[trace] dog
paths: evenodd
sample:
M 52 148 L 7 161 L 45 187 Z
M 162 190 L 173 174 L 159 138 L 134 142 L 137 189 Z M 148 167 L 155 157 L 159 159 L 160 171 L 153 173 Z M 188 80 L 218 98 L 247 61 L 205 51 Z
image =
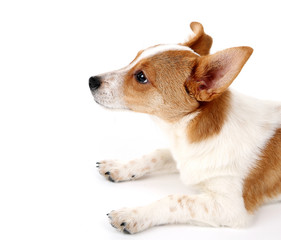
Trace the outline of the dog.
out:
M 157 225 L 170 224 L 196 224 L 209 226 L 238 228 L 247 226 L 256 210 L 264 203 L 281 201 L 281 103 L 259 100 L 241 94 L 229 88 L 253 52 L 251 47 L 235 47 L 209 54 L 213 39 L 205 33 L 201 23 L 193 22 L 190 25 L 193 34 L 186 42 L 173 45 L 158 45 L 139 51 L 134 60 L 127 67 L 89 78 L 89 86 L 95 101 L 107 109 L 124 109 L 149 114 L 166 133 L 170 141 L 170 149 L 157 150 L 140 158 L 125 163 L 117 161 L 102 161 L 97 163 L 100 174 L 113 182 L 133 180 L 156 171 L 178 172 L 183 183 L 197 188 L 200 193 L 193 195 L 170 195 L 149 205 L 135 208 L 126 208 L 110 212 L 108 216 L 112 226 L 125 233 L 133 234 Z

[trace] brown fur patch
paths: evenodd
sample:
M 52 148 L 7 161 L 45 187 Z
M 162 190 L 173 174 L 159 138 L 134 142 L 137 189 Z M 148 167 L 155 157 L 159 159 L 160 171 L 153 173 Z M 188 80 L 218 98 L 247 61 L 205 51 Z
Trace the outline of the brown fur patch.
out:
M 210 102 L 202 102 L 198 110 L 199 114 L 192 120 L 188 126 L 187 130 L 187 134 L 188 138 L 191 143 L 199 142 L 213 136 L 217 135 L 221 130 L 225 122 L 230 104 L 231 95 L 230 91 L 225 91 L 222 95 Z
M 190 74 L 196 58 L 199 57 L 190 51 L 169 50 L 155 55 L 146 59 L 140 60 L 133 68 L 129 70 L 125 77 L 123 88 L 124 96 L 124 100 L 126 104 L 131 110 L 155 115 L 167 121 L 176 121 L 196 109 L 199 105 L 197 101 L 189 96 L 186 91 L 185 83 Z M 135 75 L 139 71 L 143 71 L 149 82 L 146 84 L 142 84 L 137 81 Z
M 281 127 L 276 132 L 274 136 L 269 140 L 266 146 L 262 152 L 257 164 L 252 170 L 248 176 L 245 180 L 243 190 L 243 195 L 245 206 L 248 212 L 252 213 L 261 205 L 268 199 L 273 198 L 281 194 Z
M 209 54 L 210 49 L 213 41 L 211 37 L 204 32 L 204 29 L 201 23 L 196 22 L 192 22 L 190 25 L 191 28 L 195 35 L 190 40 L 183 44 L 181 44 L 189 47 L 199 54 L 201 55 L 205 55 Z

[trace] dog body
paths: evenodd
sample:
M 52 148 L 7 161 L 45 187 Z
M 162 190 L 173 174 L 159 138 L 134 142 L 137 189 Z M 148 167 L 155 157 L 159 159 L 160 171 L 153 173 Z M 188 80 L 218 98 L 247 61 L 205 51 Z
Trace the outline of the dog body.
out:
M 212 38 L 204 33 L 202 25 L 198 23 L 192 23 L 191 27 L 195 34 L 186 43 L 177 45 L 158 45 L 139 52 L 136 58 L 125 68 L 98 76 L 90 78 L 90 87 L 96 102 L 108 108 L 128 109 L 139 112 L 148 113 L 166 133 L 170 141 L 170 149 L 158 150 L 150 154 L 126 163 L 115 161 L 103 161 L 98 163 L 100 173 L 110 180 L 115 182 L 136 179 L 146 174 L 158 171 L 179 172 L 182 181 L 187 185 L 195 186 L 201 191 L 198 195 L 171 195 L 147 206 L 130 209 L 125 208 L 117 211 L 112 211 L 109 215 L 112 225 L 124 233 L 135 233 L 156 225 L 179 223 L 190 223 L 214 226 L 243 227 L 248 223 L 255 210 L 264 203 L 280 200 L 281 192 L 281 104 L 259 100 L 240 94 L 228 88 L 252 53 L 252 49 L 248 47 L 240 47 L 227 49 L 209 56 L 209 51 L 212 44 Z

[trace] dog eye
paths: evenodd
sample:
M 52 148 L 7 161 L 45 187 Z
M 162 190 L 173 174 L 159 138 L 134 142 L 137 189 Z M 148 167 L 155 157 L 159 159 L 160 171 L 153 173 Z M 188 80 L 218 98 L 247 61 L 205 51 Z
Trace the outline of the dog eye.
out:
M 144 84 L 148 83 L 148 80 L 145 75 L 141 70 L 140 72 L 136 73 L 135 78 L 136 76 L 136 79 L 139 83 Z

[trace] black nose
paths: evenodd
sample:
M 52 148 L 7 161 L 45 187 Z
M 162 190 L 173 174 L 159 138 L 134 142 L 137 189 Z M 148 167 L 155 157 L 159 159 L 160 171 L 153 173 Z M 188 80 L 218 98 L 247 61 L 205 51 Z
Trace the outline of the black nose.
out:
M 95 90 L 99 88 L 101 85 L 101 77 L 97 76 L 93 76 L 95 77 L 90 77 L 89 82 L 89 86 L 91 90 Z

